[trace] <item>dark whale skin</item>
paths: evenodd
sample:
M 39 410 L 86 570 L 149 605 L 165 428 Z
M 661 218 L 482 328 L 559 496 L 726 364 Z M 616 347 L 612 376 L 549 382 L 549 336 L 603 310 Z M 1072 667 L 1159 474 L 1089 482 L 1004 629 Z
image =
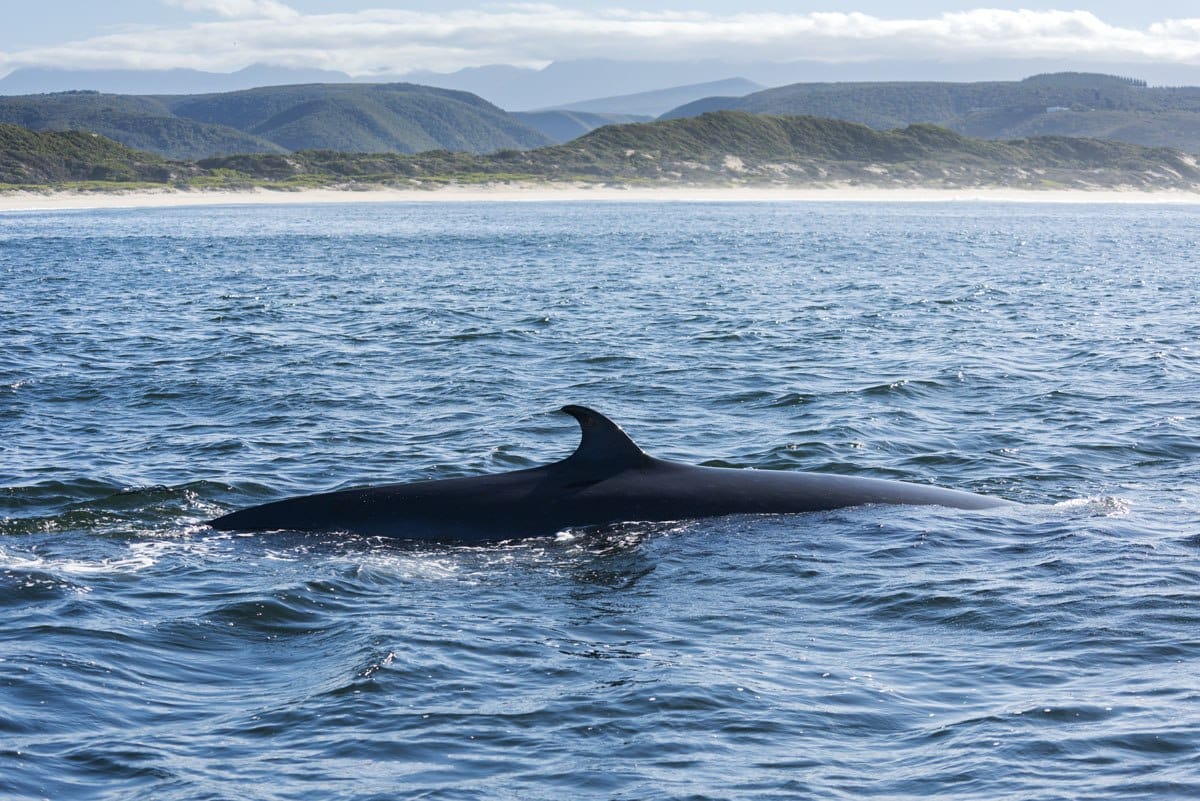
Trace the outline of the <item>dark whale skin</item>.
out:
M 981 510 L 1013 505 L 1009 501 L 961 491 L 897 481 L 817 473 L 690 466 L 651 457 L 643 452 L 619 427 L 604 416 L 580 405 L 562 408 L 578 420 L 584 433 L 578 449 L 565 460 L 541 467 L 492 475 L 413 482 L 325 493 L 282 500 L 230 513 L 210 522 L 213 528 L 224 531 L 294 530 L 308 532 L 333 531 L 410 540 L 481 542 L 550 536 L 567 529 L 627 522 L 669 521 L 746 514 L 788 514 L 823 511 L 863 505 L 934 505 L 967 510 Z

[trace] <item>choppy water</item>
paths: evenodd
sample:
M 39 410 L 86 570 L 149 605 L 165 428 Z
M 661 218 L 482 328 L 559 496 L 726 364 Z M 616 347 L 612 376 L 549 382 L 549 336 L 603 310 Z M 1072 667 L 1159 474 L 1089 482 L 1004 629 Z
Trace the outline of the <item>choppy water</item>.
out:
M 1066 205 L 596 204 L 417 204 L 0 214 L 0 798 L 137 799 L 1192 798 L 1200 794 L 1200 280 L 1200 208 Z M 335 536 L 218 536 L 202 522 L 226 510 L 293 494 L 373 483 L 507 470 L 546 462 L 574 448 L 574 422 L 552 411 L 568 401 L 592 405 L 616 418 L 652 454 L 689 462 L 878 475 L 990 493 L 1029 504 L 1013 512 L 963 513 L 931 508 L 871 508 L 808 516 L 730 519 L 580 534 L 498 547 L 413 547 Z

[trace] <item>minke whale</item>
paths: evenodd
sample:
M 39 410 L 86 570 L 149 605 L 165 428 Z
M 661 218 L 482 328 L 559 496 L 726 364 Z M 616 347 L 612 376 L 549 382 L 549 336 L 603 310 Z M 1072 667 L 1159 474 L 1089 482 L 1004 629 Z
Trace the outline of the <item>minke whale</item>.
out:
M 620 427 L 598 412 L 571 404 L 561 410 L 577 419 L 583 434 L 577 449 L 563 460 L 540 467 L 497 474 L 396 484 L 330 492 L 277 501 L 227 514 L 209 523 L 220 531 L 294 530 L 304 532 L 337 532 L 420 541 L 483 542 L 550 536 L 565 530 L 626 522 L 661 522 L 734 515 L 783 514 L 814 512 L 864 505 L 930 505 L 976 510 L 1012 505 L 1009 501 L 962 491 L 897 481 L 819 473 L 692 466 L 658 459 L 646 454 Z

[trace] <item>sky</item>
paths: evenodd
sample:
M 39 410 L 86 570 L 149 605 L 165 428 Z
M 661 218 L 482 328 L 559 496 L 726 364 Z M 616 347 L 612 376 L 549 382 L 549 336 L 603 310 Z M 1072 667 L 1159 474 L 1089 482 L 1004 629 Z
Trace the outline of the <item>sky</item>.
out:
M 813 59 L 834 62 L 903 59 L 1071 58 L 1085 68 L 1088 61 L 1200 65 L 1200 0 L 1018 2 L 929 0 L 826 3 L 778 0 L 557 0 L 515 3 L 456 0 L 128 0 L 113 4 L 71 0 L 0 0 L 0 77 L 20 67 L 54 67 L 72 69 L 163 69 L 180 67 L 227 73 L 253 64 L 324 68 L 361 76 L 428 70 L 443 72 L 495 63 L 537 68 L 553 61 L 581 59 L 783 61 Z

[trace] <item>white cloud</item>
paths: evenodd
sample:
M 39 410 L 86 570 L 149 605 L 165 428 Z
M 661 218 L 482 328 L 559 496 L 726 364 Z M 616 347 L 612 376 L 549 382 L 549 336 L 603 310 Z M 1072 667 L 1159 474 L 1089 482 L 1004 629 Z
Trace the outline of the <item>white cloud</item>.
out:
M 276 0 L 166 0 L 167 4 L 182 8 L 186 10 L 200 12 L 209 12 L 225 18 L 252 18 L 285 19 L 299 17 L 298 13 L 286 5 Z
M 169 0 L 178 6 L 220 17 L 180 27 L 121 32 L 63 44 L 0 54 L 0 68 L 27 66 L 156 68 L 185 67 L 227 72 L 254 63 L 322 67 L 359 75 L 427 69 L 444 70 L 498 63 L 537 67 L 551 61 L 598 57 L 650 60 L 720 58 L 732 61 L 818 59 L 837 62 L 892 58 L 960 60 L 1013 57 L 1047 57 L 1113 61 L 1200 64 L 1200 19 L 1163 20 L 1143 28 L 1113 26 L 1087 11 L 977 9 L 922 18 L 886 19 L 861 13 L 746 13 L 722 15 L 702 12 L 584 11 L 537 3 L 435 12 L 375 9 L 347 13 L 303 14 L 275 0 Z

